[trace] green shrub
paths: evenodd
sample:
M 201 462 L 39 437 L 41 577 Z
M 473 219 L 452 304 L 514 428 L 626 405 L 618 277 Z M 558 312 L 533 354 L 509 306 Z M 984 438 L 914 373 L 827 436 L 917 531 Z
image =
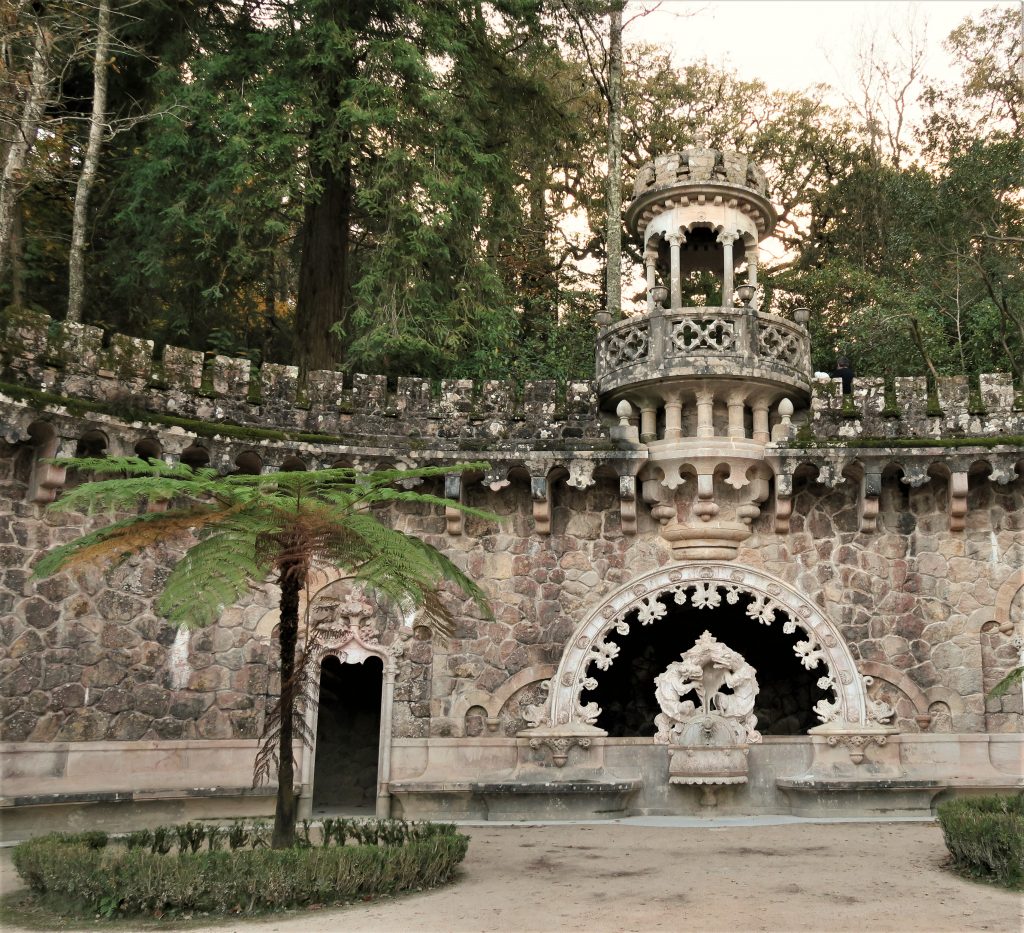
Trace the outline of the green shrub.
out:
M 35 897 L 45 905 L 84 914 L 123 915 L 185 911 L 224 913 L 342 902 L 361 897 L 385 895 L 434 886 L 449 881 L 468 850 L 468 838 L 449 825 L 373 821 L 361 830 L 365 835 L 383 833 L 402 842 L 380 845 L 347 845 L 340 843 L 276 850 L 260 847 L 258 827 L 244 831 L 255 848 L 218 848 L 222 829 L 207 837 L 214 847 L 198 848 L 209 830 L 194 823 L 179 835 L 179 852 L 165 854 L 145 846 L 137 835 L 130 846 L 112 841 L 106 848 L 93 847 L 84 835 L 50 835 L 22 842 L 12 851 L 15 867 Z M 233 826 L 236 842 L 243 831 Z
M 938 806 L 938 818 L 955 868 L 972 876 L 988 878 L 1006 886 L 1017 886 L 1024 883 L 1024 793 L 1013 796 L 991 796 L 955 799 Z

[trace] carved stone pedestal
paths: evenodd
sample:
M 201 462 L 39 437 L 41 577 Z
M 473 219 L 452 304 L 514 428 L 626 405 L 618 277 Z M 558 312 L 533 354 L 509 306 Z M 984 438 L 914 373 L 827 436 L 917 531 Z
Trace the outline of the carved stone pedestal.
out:
M 749 747 L 745 745 L 718 747 L 684 746 L 670 748 L 669 761 L 669 781 L 673 784 L 696 785 L 719 784 L 742 784 L 747 782 Z

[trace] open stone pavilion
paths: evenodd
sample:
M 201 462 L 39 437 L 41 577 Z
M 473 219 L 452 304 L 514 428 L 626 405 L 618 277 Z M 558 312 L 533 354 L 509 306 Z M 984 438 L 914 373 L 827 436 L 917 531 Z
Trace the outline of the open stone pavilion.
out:
M 273 788 L 250 789 L 254 753 L 276 686 L 274 585 L 256 590 L 206 631 L 176 631 L 154 613 L 153 602 L 175 553 L 168 547 L 120 566 L 30 582 L 30 568 L 41 551 L 84 532 L 89 520 L 44 509 L 75 478 L 45 461 L 58 454 L 132 454 L 239 472 L 490 463 L 487 473 L 452 473 L 430 491 L 499 513 L 499 524 L 398 505 L 387 519 L 441 549 L 488 591 L 494 619 L 457 603 L 455 636 L 441 644 L 424 625 L 327 574 L 316 581 L 310 610 L 331 635 L 320 673 L 320 707 L 308 714 L 316 746 L 297 749 L 303 814 L 346 809 L 403 817 L 509 819 L 703 813 L 825 815 L 926 814 L 948 795 L 1022 787 L 1022 698 L 1019 689 L 994 700 L 986 692 L 1020 662 L 1024 604 L 1024 409 L 1010 377 L 857 379 L 851 389 L 811 373 L 806 310 L 786 319 L 766 309 L 757 283 L 758 247 L 777 221 L 763 172 L 744 155 L 699 144 L 641 168 L 625 221 L 644 251 L 649 289 L 646 313 L 605 324 L 596 337 L 596 381 L 578 384 L 442 381 L 314 372 L 300 385 L 296 368 L 210 355 L 115 334 L 25 313 L 3 334 L 3 390 L 0 396 L 0 589 L 4 832 L 13 837 L 51 827 L 134 826 L 162 819 L 270 813 Z M 721 277 L 720 307 L 685 293 L 695 270 Z

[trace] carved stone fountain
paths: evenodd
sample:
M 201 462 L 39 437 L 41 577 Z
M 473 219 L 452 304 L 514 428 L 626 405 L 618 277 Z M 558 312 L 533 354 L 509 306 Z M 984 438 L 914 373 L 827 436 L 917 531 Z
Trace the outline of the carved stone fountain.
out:
M 747 782 L 749 745 L 761 741 L 752 709 L 759 689 L 754 668 L 738 653 L 705 631 L 692 647 L 655 679 L 657 701 L 662 711 L 655 719 L 655 742 L 669 746 L 669 780 L 676 784 L 703 785 L 705 789 L 702 804 L 715 805 L 713 785 L 739 784 Z M 693 693 L 697 701 L 688 698 Z

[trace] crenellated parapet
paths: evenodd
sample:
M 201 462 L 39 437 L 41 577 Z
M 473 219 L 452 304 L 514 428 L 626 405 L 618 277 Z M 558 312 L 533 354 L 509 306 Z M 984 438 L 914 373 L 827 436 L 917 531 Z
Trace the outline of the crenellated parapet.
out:
M 890 382 L 881 378 L 863 377 L 854 380 L 851 393 L 844 395 L 840 379 L 816 379 L 813 384 L 808 429 L 814 443 L 908 439 L 941 441 L 967 437 L 1016 438 L 1018 446 L 1024 433 L 1024 393 L 1017 390 L 1009 373 L 980 374 L 975 385 L 965 376 L 939 376 L 933 392 L 925 377 L 897 377 Z
M 155 357 L 153 341 L 105 332 L 94 326 L 54 321 L 44 314 L 24 313 L 8 318 L 0 340 L 2 380 L 53 396 L 100 404 L 123 413 L 145 412 L 183 419 L 374 442 L 387 437 L 451 447 L 523 442 L 571 442 L 602 436 L 593 385 L 580 382 L 561 387 L 551 380 L 528 381 L 519 386 L 505 381 L 439 380 L 400 376 L 393 384 L 385 376 L 313 370 L 301 384 L 296 366 L 267 363 L 257 368 L 248 360 L 167 345 Z

